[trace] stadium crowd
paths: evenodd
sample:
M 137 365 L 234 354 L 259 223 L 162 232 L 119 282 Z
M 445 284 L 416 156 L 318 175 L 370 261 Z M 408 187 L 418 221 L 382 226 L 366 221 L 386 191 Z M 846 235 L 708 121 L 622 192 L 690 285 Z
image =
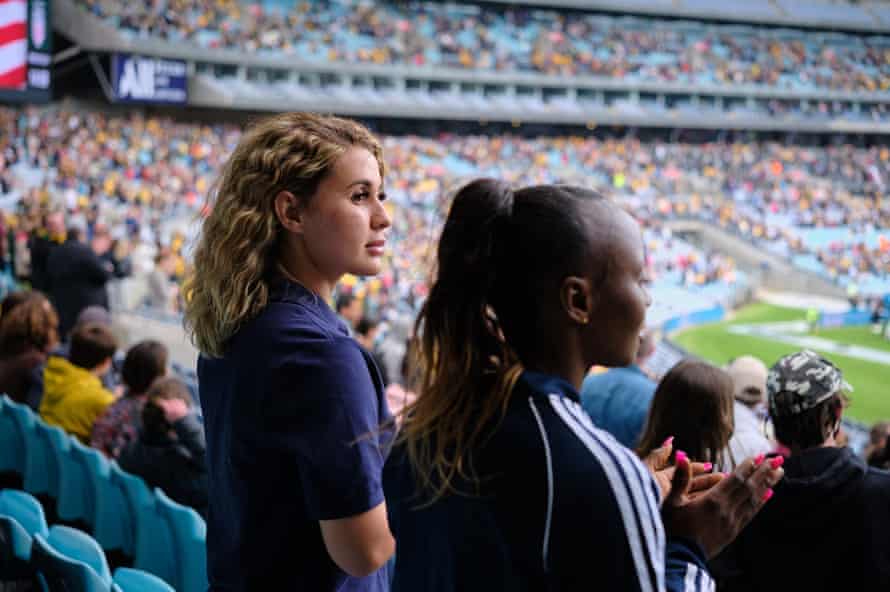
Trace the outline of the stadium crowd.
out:
M 534 72 L 557 75 L 589 75 L 640 81 L 724 85 L 748 84 L 782 88 L 882 92 L 890 88 L 890 45 L 885 37 L 834 34 L 830 36 L 753 27 L 681 22 L 535 9 L 449 3 L 397 2 L 362 3 L 345 0 L 240 2 L 236 0 L 163 0 L 138 4 L 116 0 L 79 0 L 80 5 L 118 28 L 141 36 L 242 51 L 296 55 L 306 60 L 444 67 L 500 71 Z
M 692 287 L 735 280 L 734 263 L 718 253 L 703 253 L 674 236 L 660 223 L 667 218 L 690 216 L 713 222 L 787 258 L 806 257 L 812 269 L 843 282 L 874 278 L 879 291 L 890 273 L 890 244 L 884 237 L 869 245 L 859 237 L 890 225 L 890 206 L 881 196 L 890 171 L 890 148 L 843 145 L 816 147 L 788 145 L 777 142 L 712 142 L 699 144 L 630 138 L 482 136 L 440 135 L 436 137 L 386 136 L 383 141 L 389 172 L 387 180 L 394 220 L 392 260 L 381 277 L 363 282 L 348 275 L 343 286 L 368 296 L 372 313 L 390 303 L 407 303 L 410 311 L 424 295 L 431 246 L 446 212 L 451 190 L 471 176 L 494 176 L 518 185 L 560 182 L 600 187 L 616 198 L 644 224 L 652 269 L 666 281 Z M 0 111 L 3 197 L 16 211 L 4 220 L 11 239 L 2 246 L 14 276 L 25 278 L 28 272 L 28 240 L 47 233 L 46 215 L 56 208 L 66 213 L 65 227 L 80 227 L 110 261 L 125 263 L 116 267 L 119 278 L 131 273 L 152 276 L 150 299 L 159 308 L 174 312 L 180 301 L 175 289 L 187 266 L 188 227 L 203 206 L 217 170 L 242 134 L 238 126 L 185 123 L 134 114 L 119 116 L 93 112 L 5 108 Z M 843 236 L 828 243 L 808 244 L 805 233 L 812 229 L 847 230 Z

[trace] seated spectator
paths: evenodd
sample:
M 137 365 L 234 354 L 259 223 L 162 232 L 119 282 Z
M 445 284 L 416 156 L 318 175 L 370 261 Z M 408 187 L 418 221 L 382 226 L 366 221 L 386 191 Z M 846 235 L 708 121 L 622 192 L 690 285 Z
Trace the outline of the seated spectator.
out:
M 726 470 L 730 470 L 746 458 L 770 452 L 774 447 L 762 432 L 762 421 L 756 412 L 765 404 L 767 368 L 760 360 L 751 356 L 742 356 L 732 361 L 727 370 L 733 381 L 734 402 L 733 407 L 735 428 L 729 443 Z
M 581 393 L 582 406 L 596 426 L 609 432 L 626 447 L 634 448 L 638 443 L 657 384 L 650 379 L 643 369 L 646 362 L 655 351 L 656 343 L 652 332 L 646 331 L 641 338 L 634 362 L 628 366 L 610 369 L 604 373 L 589 375 L 583 382 Z
M 122 376 L 126 390 L 123 396 L 114 402 L 96 421 L 93 427 L 90 445 L 111 458 L 117 458 L 128 443 L 136 439 L 141 422 L 141 414 L 149 388 L 155 380 L 164 376 L 167 372 L 168 350 L 162 343 L 151 340 L 147 340 L 138 343 L 130 348 L 123 363 Z
M 115 399 L 114 395 L 103 386 L 101 380 L 111 367 L 114 354 L 117 348 L 117 340 L 108 327 L 95 323 L 85 323 L 76 326 L 72 331 L 68 359 L 54 354 L 48 358 L 44 372 L 44 393 L 39 409 L 40 416 L 49 424 L 61 427 L 85 443 L 89 442 L 91 431 L 96 420 Z
M 853 390 L 844 380 L 841 370 L 815 352 L 804 350 L 781 358 L 770 370 L 767 381 L 768 401 L 777 439 L 790 450 L 790 456 L 784 460 L 785 478 L 777 485 L 773 499 L 725 553 L 728 567 L 721 590 L 834 592 L 839 590 L 890 591 L 890 538 L 886 535 L 890 524 L 890 473 L 869 466 L 849 449 L 834 446 L 845 405 L 845 391 Z M 775 457 L 771 462 L 781 464 L 783 457 Z
M 45 363 L 50 352 L 58 344 L 58 315 L 46 297 L 38 292 L 22 292 L 25 296 L 13 308 L 11 297 L 5 298 L 2 320 L 0 324 L 0 392 L 4 392 L 17 402 L 26 404 L 36 411 L 39 407 L 43 389 L 42 382 L 34 380 L 34 371 Z
M 165 312 L 175 312 L 176 306 L 177 287 L 171 280 L 174 271 L 175 259 L 170 251 L 163 251 L 156 256 L 154 269 L 148 274 L 148 285 L 147 306 Z
M 372 357 L 380 373 L 384 385 L 389 385 L 391 381 L 384 362 L 376 348 L 375 340 L 380 327 L 379 320 L 364 315 L 360 320 L 355 327 L 354 337 L 359 343 Z
M 673 437 L 673 454 L 678 454 L 680 450 L 693 459 L 721 467 L 726 466 L 725 451 L 733 432 L 733 381 L 726 372 L 703 361 L 688 359 L 677 364 L 663 377 L 656 390 L 638 449 L 639 456 L 645 457 L 658 448 L 669 438 Z
M 890 422 L 884 421 L 875 423 L 870 432 L 869 442 L 864 451 L 864 456 L 869 465 L 884 469 L 890 469 L 890 442 Z
M 203 427 L 192 412 L 190 395 L 182 382 L 174 378 L 161 378 L 155 382 L 149 390 L 142 412 L 142 427 L 138 438 L 124 448 L 119 458 L 121 468 L 143 478 L 150 487 L 159 487 L 174 501 L 191 507 L 206 517 L 207 499 L 207 475 L 205 457 L 205 436 Z

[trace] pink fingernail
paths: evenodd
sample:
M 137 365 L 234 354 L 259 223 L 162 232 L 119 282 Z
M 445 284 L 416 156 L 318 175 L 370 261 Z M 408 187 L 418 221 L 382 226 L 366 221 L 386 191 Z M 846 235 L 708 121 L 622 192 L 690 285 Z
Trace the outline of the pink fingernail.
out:
M 712 470 L 713 468 L 713 464 L 709 462 L 705 462 L 707 463 L 704 463 L 704 470 L 708 472 Z
M 767 501 L 773 497 L 774 493 L 773 489 L 769 488 L 771 489 L 767 489 L 762 498 L 762 501 L 766 502 Z
M 685 452 L 681 451 L 677 451 L 675 455 L 677 465 L 678 464 L 685 463 L 689 460 Z
M 724 478 L 729 478 L 731 475 L 731 473 L 729 472 L 723 472 L 722 474 Z
M 760 466 L 764 460 L 765 458 L 765 454 L 760 453 L 762 454 L 759 454 L 755 457 L 754 462 L 755 466 Z
M 662 443 L 661 447 L 666 447 L 671 445 L 674 439 L 674 436 L 670 436 Z
M 784 457 L 780 456 L 777 456 L 770 461 L 770 464 L 773 469 L 776 469 L 782 466 L 784 462 Z

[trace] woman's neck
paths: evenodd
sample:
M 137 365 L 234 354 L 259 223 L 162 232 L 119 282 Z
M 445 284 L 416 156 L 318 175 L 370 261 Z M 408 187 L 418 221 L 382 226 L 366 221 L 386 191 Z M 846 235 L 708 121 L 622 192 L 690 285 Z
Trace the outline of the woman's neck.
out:
M 331 300 L 336 281 L 332 281 L 323 277 L 319 274 L 301 271 L 311 266 L 299 266 L 301 272 L 297 272 L 288 267 L 285 263 L 279 262 L 277 266 L 280 273 L 287 279 L 292 282 L 298 283 L 327 302 Z

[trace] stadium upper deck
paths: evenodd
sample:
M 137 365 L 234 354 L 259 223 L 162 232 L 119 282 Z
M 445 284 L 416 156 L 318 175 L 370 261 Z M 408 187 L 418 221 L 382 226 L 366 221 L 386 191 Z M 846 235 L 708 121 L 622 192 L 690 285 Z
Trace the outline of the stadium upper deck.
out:
M 885 116 L 890 104 L 890 36 L 658 19 L 647 17 L 481 4 L 296 2 L 277 0 L 248 4 L 230 0 L 127 3 L 116 0 L 56 0 L 54 25 L 85 49 L 96 52 L 124 51 L 186 60 L 190 74 L 190 102 L 197 105 L 276 110 L 284 108 L 324 108 L 347 114 L 476 120 L 525 121 L 583 124 L 592 122 L 655 126 L 888 133 Z M 879 6 L 867 8 L 874 20 L 885 11 Z

